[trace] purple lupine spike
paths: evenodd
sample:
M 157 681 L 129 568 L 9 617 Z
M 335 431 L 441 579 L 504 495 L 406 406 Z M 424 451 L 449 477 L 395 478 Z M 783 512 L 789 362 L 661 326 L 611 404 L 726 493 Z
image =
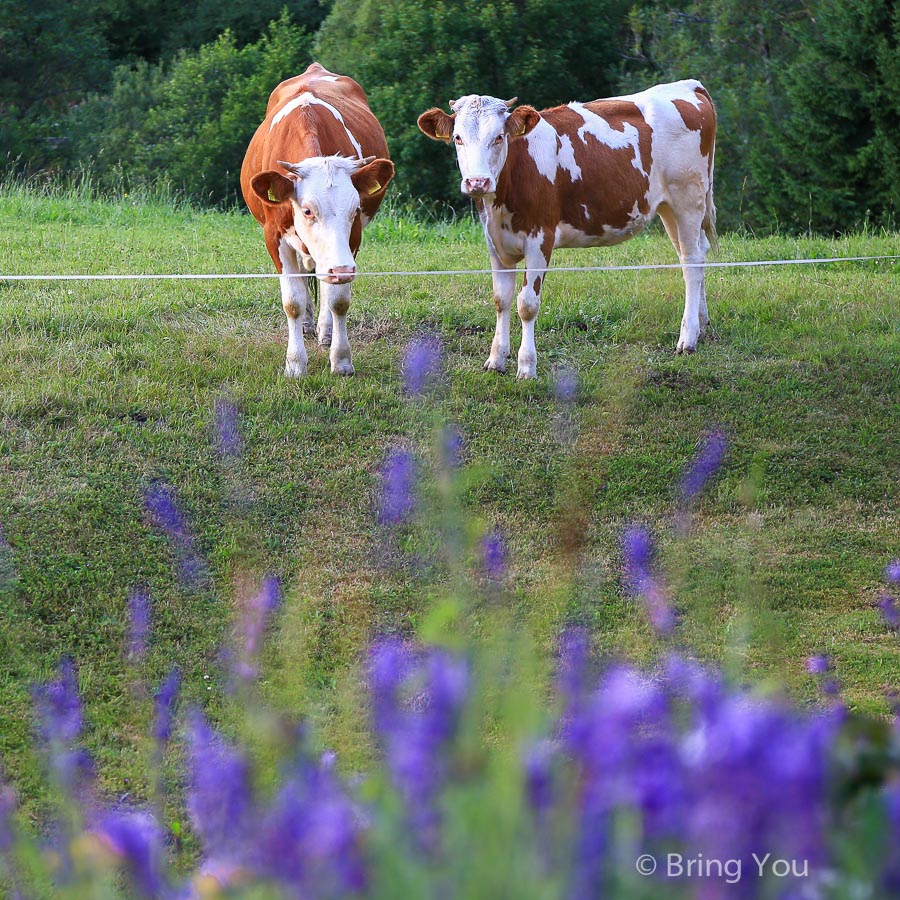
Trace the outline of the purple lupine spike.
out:
M 17 836 L 14 821 L 15 812 L 17 807 L 15 791 L 11 785 L 7 784 L 0 772 L 0 858 L 15 846 Z
M 495 530 L 483 536 L 481 543 L 481 557 L 482 569 L 485 575 L 490 581 L 499 582 L 503 580 L 507 572 L 507 557 L 505 543 L 500 533 Z
M 145 810 L 108 810 L 92 830 L 107 848 L 123 862 L 130 877 L 131 884 L 139 896 L 154 899 L 161 897 L 165 886 L 164 863 L 164 841 L 162 831 L 152 815 Z
M 900 629 L 900 611 L 897 606 L 896 600 L 891 596 L 886 594 L 882 594 L 877 604 L 880 611 L 883 622 L 892 630 L 896 630 Z
M 155 716 L 153 728 L 153 735 L 158 747 L 162 750 L 168 742 L 171 735 L 181 683 L 181 674 L 178 667 L 173 667 L 155 695 Z
M 468 669 L 465 661 L 444 650 L 434 649 L 423 653 L 396 639 L 385 639 L 378 643 L 370 657 L 369 672 L 374 726 L 392 779 L 403 799 L 410 825 L 419 845 L 427 852 L 437 850 L 440 818 L 436 800 L 446 774 L 446 750 L 458 727 L 462 706 L 467 693 Z
M 653 575 L 651 565 L 654 552 L 652 539 L 648 530 L 642 526 L 635 525 L 628 528 L 623 533 L 622 540 L 626 585 L 628 591 L 632 596 L 641 600 L 651 624 L 658 634 L 669 635 L 673 631 L 676 621 L 675 612 L 668 600 L 667 593 L 662 583 Z
M 895 559 L 888 563 L 884 571 L 884 577 L 887 582 L 893 584 L 900 584 L 900 559 Z
M 247 837 L 247 822 L 251 807 L 248 761 L 240 752 L 229 745 L 212 730 L 201 713 L 195 709 L 190 716 L 188 731 L 188 784 L 187 807 L 192 826 L 202 843 L 207 858 L 227 858 L 239 864 Z
M 525 796 L 531 809 L 539 819 L 547 815 L 553 803 L 553 764 L 557 749 L 549 740 L 543 739 L 529 743 L 522 757 Z
M 688 502 L 700 493 L 721 466 L 727 450 L 728 443 L 724 433 L 720 430 L 714 430 L 705 436 L 696 455 L 688 467 L 681 483 L 681 494 L 684 501 Z
M 175 551 L 181 576 L 188 587 L 197 588 L 206 580 L 207 574 L 205 564 L 194 547 L 194 540 L 176 500 L 174 492 L 170 486 L 158 481 L 146 493 L 145 504 L 153 524 L 168 537 Z
M 267 576 L 263 581 L 260 591 L 248 604 L 240 629 L 243 642 L 242 655 L 236 666 L 238 676 L 245 679 L 255 679 L 258 675 L 258 658 L 262 648 L 265 631 L 269 618 L 280 602 L 280 593 L 278 580 L 273 576 Z
M 135 589 L 130 593 L 128 602 L 129 618 L 128 659 L 134 662 L 138 662 L 145 656 L 150 628 L 150 603 L 148 594 L 143 590 Z
M 428 335 L 414 338 L 407 347 L 402 366 L 405 387 L 410 394 L 417 395 L 425 393 L 431 386 L 440 374 L 442 358 L 441 344 L 435 335 Z
M 810 674 L 815 675 L 822 675 L 827 673 L 830 668 L 829 657 L 825 654 L 815 654 L 807 658 L 805 664 L 806 671 Z
M 588 667 L 590 650 L 590 641 L 587 630 L 582 627 L 567 627 L 560 637 L 558 653 L 557 690 L 568 707 L 579 700 L 584 693 L 587 682 Z
M 557 370 L 554 374 L 554 392 L 557 398 L 563 402 L 570 403 L 576 399 L 578 388 L 578 381 L 577 374 L 570 368 L 564 367 Z
M 458 469 L 462 463 L 462 458 L 464 443 L 462 436 L 455 427 L 449 426 L 443 429 L 441 437 L 441 448 L 444 462 L 449 469 Z
M 284 782 L 260 822 L 261 839 L 257 843 L 259 858 L 257 864 L 262 873 L 281 883 L 294 895 L 314 897 L 341 897 L 362 892 L 367 882 L 361 843 L 363 825 L 361 818 L 329 765 L 316 765 L 308 759 L 299 760 L 295 770 Z
M 66 657 L 59 662 L 57 679 L 37 687 L 34 692 L 35 706 L 42 735 L 48 742 L 64 745 L 72 744 L 79 738 L 82 726 L 82 707 L 77 688 L 77 681 L 74 664 L 70 658 Z
M 415 486 L 416 482 L 416 467 L 414 457 L 407 451 L 398 448 L 389 454 L 382 469 L 382 484 L 378 517 L 380 524 L 388 526 L 398 525 L 408 520 L 416 506 Z
M 220 454 L 225 458 L 231 458 L 241 456 L 242 444 L 239 426 L 239 415 L 237 407 L 228 397 L 220 397 L 215 401 L 214 412 L 216 444 Z

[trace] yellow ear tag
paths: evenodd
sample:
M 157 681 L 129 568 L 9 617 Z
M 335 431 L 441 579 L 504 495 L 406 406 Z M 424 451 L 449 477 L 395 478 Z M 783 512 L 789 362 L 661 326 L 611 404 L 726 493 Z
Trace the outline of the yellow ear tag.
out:
M 370 188 L 369 193 L 371 195 L 375 194 L 382 189 L 382 185 L 376 181 L 373 187 Z
M 273 188 L 272 190 L 271 185 L 268 190 L 268 198 L 271 202 L 275 203 L 280 202 L 278 198 L 274 193 Z

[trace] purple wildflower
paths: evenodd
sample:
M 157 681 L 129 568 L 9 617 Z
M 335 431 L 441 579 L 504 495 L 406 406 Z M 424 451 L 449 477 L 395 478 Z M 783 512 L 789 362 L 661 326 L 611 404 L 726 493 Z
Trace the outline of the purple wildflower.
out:
M 75 669 L 71 659 L 66 657 L 61 660 L 58 669 L 59 678 L 36 688 L 34 692 L 35 705 L 42 737 L 49 742 L 65 745 L 75 742 L 80 735 L 82 726 L 82 707 L 78 693 Z
M 146 494 L 145 503 L 153 524 L 168 536 L 176 555 L 181 575 L 187 585 L 192 588 L 199 587 L 206 579 L 206 566 L 194 547 L 194 541 L 183 515 L 178 506 L 172 487 L 158 481 Z
M 225 458 L 237 457 L 241 454 L 242 445 L 238 422 L 239 416 L 237 407 L 231 400 L 221 396 L 216 400 L 214 409 L 215 431 L 219 452 Z
M 558 655 L 557 690 L 569 709 L 583 696 L 587 683 L 590 643 L 587 631 L 582 627 L 568 627 L 560 637 Z
M 642 526 L 635 525 L 626 529 L 622 537 L 625 573 L 627 589 L 632 596 L 642 601 L 652 626 L 660 634 L 667 635 L 671 633 L 675 624 L 675 614 L 670 604 L 664 586 L 652 573 L 653 544 L 649 531 Z
M 539 820 L 546 816 L 553 804 L 553 764 L 556 751 L 553 744 L 546 739 L 533 742 L 526 748 L 522 759 L 525 793 L 530 807 Z
M 695 457 L 689 466 L 681 482 L 681 493 L 684 501 L 688 502 L 700 493 L 708 482 L 715 474 L 721 466 L 727 450 L 728 443 L 723 431 L 715 430 L 705 436 Z
M 112 810 L 105 813 L 93 830 L 107 848 L 124 862 L 130 877 L 131 883 L 141 897 L 158 898 L 164 889 L 164 844 L 162 832 L 152 815 L 144 811 L 136 810 Z
M 890 561 L 884 571 L 884 577 L 887 582 L 894 584 L 900 584 L 900 559 Z
M 245 679 L 255 679 L 258 674 L 258 658 L 261 651 L 265 629 L 269 618 L 280 602 L 279 585 L 275 577 L 269 576 L 264 579 L 259 593 L 251 600 L 247 606 L 240 629 L 243 642 L 243 653 L 236 667 L 238 676 Z
M 446 774 L 446 750 L 457 728 L 462 707 L 468 691 L 468 668 L 465 661 L 443 650 L 433 649 L 421 654 L 397 638 L 387 638 L 375 645 L 370 656 L 369 675 L 374 725 L 393 781 L 403 798 L 411 825 L 421 846 L 429 851 L 437 848 L 439 821 L 436 800 Z
M 890 629 L 895 630 L 900 629 L 900 610 L 898 610 L 895 599 L 891 596 L 886 594 L 882 594 L 877 605 L 881 612 L 882 620 Z
M 441 346 L 436 336 L 430 335 L 415 338 L 408 345 L 402 366 L 402 370 L 406 389 L 410 394 L 417 395 L 424 393 L 430 386 L 440 373 L 441 363 Z
M 150 628 L 150 608 L 149 597 L 145 591 L 136 589 L 132 591 L 129 597 L 129 625 L 128 658 L 134 662 L 140 661 L 146 653 L 147 641 Z
M 176 667 L 171 670 L 155 695 L 155 716 L 153 728 L 153 735 L 160 751 L 166 745 L 171 735 L 176 707 L 181 683 L 181 674 L 179 669 Z
M 483 537 L 481 543 L 481 556 L 482 568 L 486 576 L 490 581 L 499 582 L 505 577 L 507 570 L 507 559 L 505 543 L 499 532 L 493 531 Z
M 378 518 L 381 525 L 390 526 L 398 525 L 408 520 L 416 505 L 415 489 L 416 479 L 416 467 L 414 457 L 407 451 L 400 449 L 390 452 L 382 470 L 382 485 Z
M 188 732 L 188 772 L 189 780 L 187 802 L 189 817 L 194 830 L 200 839 L 207 858 L 226 858 L 238 864 L 241 851 L 246 847 L 248 818 L 251 808 L 248 762 L 240 752 L 229 745 L 211 729 L 201 713 L 195 710 L 190 717 Z
M 331 768 L 323 764 L 315 766 L 304 759 L 284 782 L 270 807 L 261 818 L 258 865 L 261 871 L 290 889 L 291 895 L 325 897 L 344 896 L 361 892 L 367 886 L 361 846 L 362 822 Z
M 458 469 L 462 462 L 462 456 L 464 443 L 461 433 L 455 428 L 451 426 L 444 429 L 442 435 L 442 446 L 443 460 L 447 468 L 452 469 Z
M 578 389 L 578 379 L 576 374 L 571 368 L 560 368 L 554 372 L 554 389 L 557 399 L 564 402 L 572 402 L 576 397 Z
M 807 658 L 805 665 L 806 670 L 809 674 L 816 675 L 822 675 L 827 673 L 830 667 L 829 657 L 825 654 L 816 654 Z
M 12 849 L 16 840 L 14 821 L 14 816 L 16 808 L 16 798 L 14 789 L 3 780 L 0 774 L 0 857 Z

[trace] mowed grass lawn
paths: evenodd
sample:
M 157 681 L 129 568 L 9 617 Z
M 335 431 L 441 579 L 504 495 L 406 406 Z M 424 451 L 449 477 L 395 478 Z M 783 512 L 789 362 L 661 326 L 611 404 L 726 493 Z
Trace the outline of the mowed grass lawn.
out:
M 489 276 L 358 278 L 349 318 L 356 377 L 332 378 L 326 356 L 311 349 L 307 379 L 284 378 L 286 327 L 275 280 L 0 283 L 0 754 L 6 774 L 37 796 L 40 771 L 31 754 L 30 685 L 49 676 L 63 654 L 75 659 L 87 711 L 87 742 L 111 791 L 139 795 L 145 787 L 141 737 L 149 716 L 124 653 L 129 590 L 140 584 L 153 598 L 153 635 L 143 674 L 156 686 L 173 664 L 182 667 L 187 698 L 229 715 L 219 656 L 239 606 L 265 573 L 280 576 L 285 598 L 262 674 L 274 703 L 312 716 L 328 742 L 353 760 L 364 742 L 358 704 L 351 699 L 357 655 L 374 632 L 413 630 L 451 588 L 433 523 L 390 535 L 375 522 L 380 467 L 391 448 L 401 444 L 420 457 L 425 495 L 431 498 L 436 423 L 453 423 L 463 438 L 463 467 L 453 489 L 474 534 L 496 527 L 508 543 L 510 577 L 491 603 L 505 605 L 549 653 L 563 622 L 589 624 L 599 654 L 652 662 L 673 645 L 700 658 L 723 663 L 737 678 L 784 684 L 800 702 L 817 702 L 817 687 L 803 666 L 810 653 L 828 652 L 846 703 L 862 712 L 887 713 L 886 690 L 900 686 L 900 638 L 882 624 L 877 608 L 885 563 L 900 555 L 900 265 L 883 262 L 713 270 L 707 275 L 712 337 L 692 356 L 673 355 L 684 299 L 679 271 L 560 273 L 548 277 L 538 327 L 538 379 L 524 381 L 483 373 L 494 324 Z M 202 212 L 124 197 L 118 203 L 12 188 L 0 194 L 0 268 L 4 273 L 269 272 L 261 231 L 248 214 Z M 472 221 L 427 225 L 385 214 L 368 229 L 359 261 L 362 271 L 484 268 L 487 254 Z M 661 644 L 622 587 L 620 534 L 634 520 L 651 526 L 659 546 L 658 562 L 682 619 L 671 642 Z M 898 235 L 874 234 L 836 240 L 721 237 L 718 261 L 897 253 Z M 198 587 L 180 581 L 172 547 L 145 513 L 145 491 L 160 479 L 173 487 L 210 577 Z M 725 466 L 693 509 L 689 534 L 672 527 L 679 479 L 705 431 L 722 427 L 731 441 Z M 399 365 L 411 337 L 433 331 L 443 343 L 445 375 L 438 391 L 427 400 L 406 397 Z M 659 230 L 614 249 L 556 253 L 555 265 L 672 263 L 672 248 Z M 240 410 L 241 455 L 224 459 L 216 447 L 215 406 L 224 397 Z M 554 372 L 575 372 L 580 386 L 573 406 L 556 398 Z

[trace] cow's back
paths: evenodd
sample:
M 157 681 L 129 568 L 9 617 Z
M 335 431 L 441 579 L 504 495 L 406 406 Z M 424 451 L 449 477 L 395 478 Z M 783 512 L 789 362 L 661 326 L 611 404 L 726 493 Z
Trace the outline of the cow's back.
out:
M 383 128 L 370 110 L 364 90 L 351 78 L 330 72 L 315 61 L 304 73 L 283 81 L 271 92 L 265 118 L 252 138 L 242 165 L 241 182 L 244 199 L 253 214 L 262 224 L 270 213 L 250 187 L 250 181 L 258 173 L 270 170 L 285 171 L 278 161 L 299 162 L 310 157 L 339 155 L 350 158 L 376 157 L 390 158 Z M 384 195 L 380 194 L 362 199 L 363 212 L 371 219 Z

